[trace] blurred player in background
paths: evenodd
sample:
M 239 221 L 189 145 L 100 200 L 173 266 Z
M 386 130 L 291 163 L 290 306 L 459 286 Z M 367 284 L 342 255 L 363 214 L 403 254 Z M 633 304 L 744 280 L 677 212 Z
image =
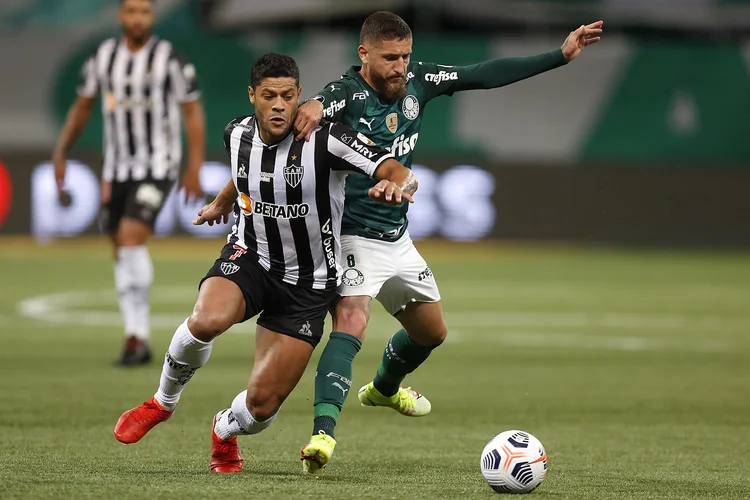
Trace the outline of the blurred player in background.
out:
M 154 397 L 120 416 L 113 433 L 117 439 L 126 444 L 137 442 L 154 426 L 170 417 L 192 375 L 208 361 L 214 339 L 233 325 L 256 316 L 256 354 L 248 387 L 235 397 L 230 407 L 219 412 L 213 419 L 211 471 L 222 473 L 240 472 L 244 463 L 237 442 L 237 435 L 257 434 L 271 425 L 282 404 L 299 381 L 324 330 L 324 320 L 341 280 L 340 251 L 340 230 L 344 199 L 343 183 L 348 172 L 357 172 L 379 181 L 367 193 L 374 201 L 396 205 L 409 201 L 418 186 L 411 171 L 396 161 L 391 153 L 371 143 L 347 126 L 328 122 L 314 129 L 310 142 L 295 141 L 292 127 L 300 95 L 298 64 L 290 57 L 274 53 L 260 57 L 252 66 L 249 97 L 256 114 L 237 118 L 226 126 L 223 139 L 232 165 L 232 179 L 214 201 L 201 210 L 195 224 L 225 222 L 234 208 L 235 223 L 225 247 L 199 286 L 199 295 L 192 314 L 177 328 L 165 357 L 159 388 Z
M 399 387 L 406 375 L 414 371 L 446 337 L 447 329 L 434 276 L 410 239 L 407 229 L 407 206 L 390 207 L 373 204 L 365 195 L 374 182 L 362 175 L 352 175 L 346 181 L 346 198 L 342 229 L 342 261 L 345 267 L 338 305 L 333 316 L 333 331 L 317 366 L 315 385 L 313 441 L 302 450 L 302 458 L 315 456 L 316 460 L 303 462 L 307 470 L 314 471 L 330 459 L 335 442 L 315 439 L 322 433 L 332 437 L 338 416 L 348 392 L 336 386 L 340 380 L 351 381 L 353 360 L 360 348 L 369 318 L 371 299 L 375 298 L 404 326 L 389 341 L 373 381 L 360 389 L 358 396 L 362 405 L 390 407 L 406 416 L 422 416 L 431 412 L 431 403 L 417 391 Z M 381 11 L 370 15 L 362 26 L 358 51 L 362 65 L 353 67 L 300 107 L 295 125 L 299 133 L 298 139 L 306 138 L 322 117 L 344 123 L 391 152 L 406 166 L 410 168 L 426 105 L 433 98 L 458 91 L 501 87 L 562 66 L 576 58 L 585 47 L 598 41 L 603 22 L 599 21 L 571 32 L 559 49 L 534 56 L 498 59 L 467 66 L 451 66 L 411 61 L 412 33 L 407 23 L 393 13 Z
M 119 19 L 123 28 L 123 37 L 108 39 L 101 43 L 85 62 L 76 100 L 70 109 L 53 155 L 58 192 L 65 197 L 66 155 L 88 122 L 96 97 L 101 95 L 105 132 L 105 143 L 101 198 L 103 227 L 109 234 L 115 248 L 115 283 L 124 322 L 126 341 L 121 355 L 115 362 L 122 367 L 150 363 L 149 335 L 150 289 L 153 279 L 153 266 L 146 244 L 153 231 L 155 220 L 180 173 L 182 151 L 180 110 L 184 116 L 189 145 L 187 173 L 182 181 L 188 198 L 202 196 L 199 173 L 204 158 L 205 126 L 195 69 L 169 42 L 151 34 L 155 18 L 154 0 L 120 0 Z

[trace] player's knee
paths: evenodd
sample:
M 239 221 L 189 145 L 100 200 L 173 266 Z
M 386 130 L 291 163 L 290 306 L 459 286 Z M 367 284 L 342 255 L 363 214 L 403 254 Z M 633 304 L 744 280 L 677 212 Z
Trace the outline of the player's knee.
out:
M 354 336 L 360 340 L 363 340 L 368 322 L 370 301 L 370 297 L 342 297 L 338 303 L 334 317 L 334 329 Z
M 248 390 L 246 401 L 247 408 L 256 420 L 261 422 L 269 419 L 275 415 L 278 411 L 285 398 L 271 390 L 267 388 L 258 388 L 255 390 Z
M 430 323 L 426 324 L 418 328 L 414 328 L 407 330 L 408 334 L 417 344 L 425 346 L 434 347 L 438 346 L 444 342 L 448 334 L 448 328 L 443 318 Z
M 188 327 L 192 335 L 199 340 L 205 342 L 210 342 L 229 328 L 233 324 L 232 319 L 229 315 L 224 312 L 210 312 L 202 311 L 198 312 L 194 311 L 188 319 Z
M 443 343 L 447 337 L 448 333 L 448 329 L 447 325 L 444 320 L 441 320 L 437 327 L 434 331 L 432 335 L 432 339 L 433 343 L 432 345 L 439 345 Z

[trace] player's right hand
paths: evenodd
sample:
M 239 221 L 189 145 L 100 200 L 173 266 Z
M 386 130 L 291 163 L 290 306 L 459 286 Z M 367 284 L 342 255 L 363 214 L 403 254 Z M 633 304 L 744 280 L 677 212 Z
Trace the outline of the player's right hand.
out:
M 198 218 L 192 221 L 192 225 L 201 225 L 207 222 L 210 227 L 215 223 L 221 223 L 221 224 L 229 222 L 229 215 L 232 210 L 232 205 L 225 206 L 218 204 L 215 200 L 206 205 L 198 211 Z
M 297 132 L 296 139 L 298 141 L 303 139 L 309 142 L 312 133 L 318 125 L 323 116 L 323 105 L 319 100 L 312 99 L 305 103 L 298 108 L 297 116 L 295 120 L 294 127 Z

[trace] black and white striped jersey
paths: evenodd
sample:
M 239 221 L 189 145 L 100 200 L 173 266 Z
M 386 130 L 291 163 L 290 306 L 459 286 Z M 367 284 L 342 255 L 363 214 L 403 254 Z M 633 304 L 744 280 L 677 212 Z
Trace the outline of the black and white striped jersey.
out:
M 321 122 L 308 141 L 296 141 L 293 133 L 277 144 L 269 146 L 262 141 L 253 115 L 235 119 L 225 127 L 224 143 L 230 157 L 232 176 L 239 195 L 235 205 L 235 222 L 227 242 L 239 246 L 256 255 L 260 266 L 287 283 L 318 289 L 334 289 L 340 282 L 340 232 L 344 201 L 345 177 L 350 172 L 363 173 L 372 177 L 377 167 L 385 160 L 394 157 L 391 153 L 374 145 L 367 137 L 340 123 Z
M 181 113 L 180 104 L 198 99 L 200 94 L 197 83 L 195 68 L 168 41 L 152 36 L 146 44 L 133 54 L 123 39 L 114 38 L 103 41 L 84 63 L 77 95 L 90 98 L 101 95 L 105 131 L 103 179 L 121 182 L 132 180 L 174 180 L 178 178 L 182 153 L 181 136 Z

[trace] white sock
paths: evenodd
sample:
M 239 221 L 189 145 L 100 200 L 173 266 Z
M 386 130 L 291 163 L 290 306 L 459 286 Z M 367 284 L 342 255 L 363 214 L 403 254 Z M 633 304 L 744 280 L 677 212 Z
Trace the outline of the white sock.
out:
M 115 284 L 126 335 L 134 335 L 136 328 L 136 310 L 131 272 L 128 261 L 122 257 L 122 252 L 123 248 L 118 248 L 118 256 L 115 265 Z
M 161 376 L 159 388 L 154 397 L 165 409 L 172 410 L 176 407 L 185 385 L 190 381 L 196 370 L 204 365 L 209 359 L 212 347 L 212 342 L 203 342 L 195 338 L 189 330 L 186 319 L 176 330 L 166 354 Z
M 214 431 L 220 438 L 225 440 L 238 435 L 250 435 L 257 434 L 269 427 L 273 422 L 277 415 L 275 414 L 266 420 L 258 422 L 246 406 L 247 389 L 237 395 L 234 399 L 230 408 L 222 411 L 217 418 Z
M 121 309 L 125 325 L 126 334 L 132 334 L 143 340 L 148 340 L 150 335 L 150 325 L 149 321 L 150 309 L 150 290 L 153 280 L 153 265 L 147 247 L 142 245 L 141 246 L 123 247 L 118 248 L 118 261 L 115 267 L 115 274 L 117 287 L 120 298 Z

